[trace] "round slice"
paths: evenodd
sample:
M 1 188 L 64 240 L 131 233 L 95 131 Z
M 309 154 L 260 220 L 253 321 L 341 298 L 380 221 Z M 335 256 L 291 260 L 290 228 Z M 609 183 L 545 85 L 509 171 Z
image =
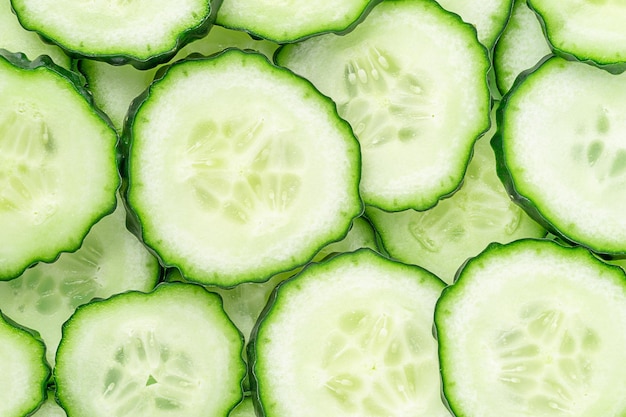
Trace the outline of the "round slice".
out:
M 309 261 L 321 247 L 346 236 L 353 219 L 363 211 L 358 189 L 360 174 L 360 156 L 358 144 L 348 124 L 337 115 L 334 103 L 322 95 L 307 81 L 282 68 L 273 66 L 264 55 L 232 49 L 211 58 L 191 59 L 174 65 L 135 103 L 128 129 L 130 140 L 128 200 L 141 224 L 144 241 L 158 253 L 165 264 L 178 267 L 186 278 L 200 283 L 230 286 L 246 281 L 262 281 L 277 273 L 295 268 Z
M 116 148 L 117 134 L 92 105 L 88 93 L 80 87 L 81 80 L 77 76 L 58 67 L 45 56 L 31 63 L 20 56 L 4 54 L 0 50 L 0 230 L 5 244 L 0 245 L 0 280 L 10 279 L 19 275 L 29 266 L 39 261 L 51 261 L 64 251 L 75 251 L 93 224 L 114 209 L 119 182 Z
M 362 249 L 356 252 L 339 255 L 324 263 L 313 264 L 295 277 L 278 286 L 255 329 L 249 350 L 252 391 L 260 415 L 267 417 L 298 417 L 329 416 L 337 417 L 382 416 L 450 417 L 441 399 L 436 344 L 432 334 L 433 307 L 445 284 L 425 270 L 391 261 L 368 249 Z
M 28 415 L 38 407 L 46 398 L 46 385 L 51 371 L 45 360 L 45 346 L 37 336 L 29 331 L 18 327 L 0 312 L 0 415 L 4 417 L 22 417 Z
M 57 0 L 11 0 L 12 5 L 22 26 L 28 30 L 35 31 L 44 38 L 58 45 L 73 56 L 103 60 L 117 65 L 129 63 L 143 69 L 168 60 L 186 43 L 206 34 L 214 20 L 218 2 L 211 0 L 138 0 L 133 1 L 115 0 L 93 0 L 89 1 Z
M 245 365 L 242 358 L 243 338 L 224 312 L 219 296 L 193 284 L 171 283 L 159 285 L 152 293 L 129 292 L 80 307 L 64 326 L 62 340 L 57 353 L 55 373 L 58 400 L 71 417 L 153 417 L 168 416 L 203 417 L 226 417 L 230 409 L 242 399 L 241 383 L 245 373 Z
M 339 114 L 349 122 L 360 142 L 363 154 L 361 193 L 365 203 L 387 211 L 398 211 L 409 209 L 424 210 L 434 206 L 440 199 L 454 192 L 459 186 L 470 158 L 473 142 L 489 128 L 490 98 L 487 82 L 489 63 L 487 51 L 478 41 L 475 29 L 461 20 L 459 16 L 446 11 L 432 0 L 393 0 L 379 3 L 354 30 L 344 36 L 322 35 L 294 44 L 286 45 L 277 52 L 276 61 L 308 79 L 337 103 Z
M 279 43 L 294 42 L 317 34 L 329 32 L 342 32 L 347 31 L 365 17 L 370 8 L 381 0 L 357 0 L 327 1 L 289 0 L 285 1 L 265 0 L 224 0 L 219 10 L 216 22 L 221 25 L 233 29 L 246 31 L 256 36 Z
M 626 218 L 623 211 L 626 206 L 626 150 L 623 134 L 626 129 L 626 122 L 622 116 L 626 111 L 626 74 L 615 75 L 593 66 L 552 56 L 543 62 L 535 71 L 529 74 L 506 96 L 501 108 L 499 130 L 492 143 L 498 160 L 499 174 L 513 198 L 533 217 L 545 225 L 552 232 L 571 241 L 584 245 L 597 252 L 609 254 L 626 254 Z
M 626 278 L 623 269 L 603 263 L 584 248 L 567 248 L 547 240 L 520 240 L 507 245 L 494 244 L 466 264 L 455 284 L 445 289 L 437 304 L 435 314 L 444 396 L 457 417 L 578 417 L 593 416 L 616 417 L 625 415 L 626 363 L 623 359 L 623 347 L 626 343 Z

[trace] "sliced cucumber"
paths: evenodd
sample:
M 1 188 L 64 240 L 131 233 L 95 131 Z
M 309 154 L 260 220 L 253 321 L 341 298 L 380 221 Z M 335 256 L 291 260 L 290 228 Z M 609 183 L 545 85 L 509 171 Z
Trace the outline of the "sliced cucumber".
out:
M 63 336 L 57 354 L 55 377 L 58 399 L 70 417 L 111 417 L 208 416 L 225 417 L 231 408 L 242 400 L 241 382 L 245 374 L 245 365 L 242 359 L 243 338 L 224 312 L 219 297 L 193 284 L 170 283 L 161 285 L 152 293 L 129 292 L 79 307 L 63 328 Z
M 493 57 L 493 62 L 498 90 L 501 94 L 505 94 L 511 87 L 514 81 L 520 73 L 533 67 L 544 57 L 551 53 L 551 49 L 545 37 L 541 24 L 534 13 L 528 6 L 526 0 L 515 0 L 510 18 L 504 31 L 495 46 Z
M 257 417 L 252 399 L 250 396 L 246 396 L 228 415 L 230 417 Z
M 551 56 L 508 93 L 501 107 L 499 130 L 492 143 L 498 157 L 499 173 L 509 192 L 529 213 L 555 234 L 588 247 L 595 251 L 610 254 L 626 254 L 626 218 L 623 214 L 626 206 L 626 149 L 623 138 L 626 122 L 622 116 L 626 111 L 626 74 L 614 75 L 593 66 Z
M 459 417 L 523 417 L 591 416 L 618 417 L 626 414 L 626 400 L 622 393 L 626 390 L 626 363 L 623 359 L 623 347 L 626 343 L 626 276 L 620 268 L 605 264 L 583 248 L 567 248 L 550 241 L 520 240 L 507 245 L 493 244 L 481 254 L 467 263 L 455 284 L 444 291 L 436 306 L 435 321 L 439 347 L 444 394 L 451 409 Z
M 72 56 L 102 60 L 118 65 L 129 63 L 139 68 L 149 68 L 168 60 L 185 44 L 192 40 L 205 35 L 214 21 L 219 1 L 207 0 L 178 0 L 174 2 L 165 0 L 155 1 L 95 0 L 80 2 L 69 0 L 11 0 L 11 4 L 23 27 L 36 32 L 44 38 L 58 45 Z
M 65 410 L 56 402 L 54 389 L 49 389 L 46 400 L 43 403 L 31 417 L 67 417 Z
M 45 347 L 36 334 L 19 327 L 0 312 L 0 415 L 4 417 L 21 417 L 26 416 L 39 407 L 46 397 L 46 387 L 50 371 L 49 367 L 45 360 Z
M 360 0 L 324 1 L 312 2 L 305 0 L 278 1 L 272 0 L 224 0 L 219 10 L 217 18 L 217 23 L 228 28 L 246 31 L 258 37 L 280 43 L 293 42 L 322 33 L 331 32 L 347 32 L 365 17 L 370 8 L 381 0 Z
M 450 416 L 441 400 L 436 345 L 432 332 L 433 309 L 444 283 L 423 269 L 393 262 L 368 249 L 363 249 L 356 252 L 340 255 L 323 263 L 312 265 L 295 277 L 280 284 L 257 325 L 249 348 L 250 366 L 253 383 L 252 391 L 259 415 L 268 417 L 333 416 Z
M 29 266 L 39 261 L 51 261 L 64 251 L 77 250 L 92 224 L 115 208 L 116 192 L 119 183 L 116 148 L 117 137 L 114 131 L 91 104 L 88 93 L 81 88 L 81 80 L 75 75 L 55 65 L 45 56 L 31 63 L 21 56 L 0 52 L 0 228 L 5 244 L 0 246 L 0 280 L 10 279 L 19 275 Z
M 621 72 L 626 69 L 626 26 L 623 21 L 626 14 L 626 4 L 621 1 L 548 0 L 528 0 L 528 4 L 537 14 L 540 18 L 548 40 L 556 53 L 567 58 L 573 58 L 600 66 L 610 71 Z
M 387 211 L 399 211 L 411 208 L 421 210 L 434 206 L 439 199 L 454 192 L 462 181 L 474 141 L 489 128 L 490 95 L 487 83 L 489 64 L 487 50 L 477 41 L 475 29 L 455 15 L 446 11 L 433 1 L 392 0 L 379 3 L 361 24 L 346 36 L 324 35 L 282 47 L 276 54 L 277 62 L 308 78 L 325 94 L 333 98 L 341 115 L 351 124 L 360 142 L 363 154 L 361 192 L 364 202 Z
M 507 24 L 513 5 L 513 0 L 436 0 L 442 7 L 459 15 L 467 22 L 473 24 L 476 28 L 479 41 L 488 49 L 492 50 L 502 32 Z
M 0 2 L 0 28 L 2 28 L 2 34 L 0 37 L 0 48 L 15 53 L 24 53 L 28 59 L 32 60 L 41 55 L 48 55 L 57 64 L 67 69 L 71 68 L 71 58 L 63 52 L 63 50 L 56 46 L 50 45 L 42 41 L 40 37 L 33 33 L 24 29 L 20 24 L 14 13 L 12 13 L 11 4 L 9 0 L 4 0 Z
M 403 262 L 419 265 L 434 273 L 447 283 L 452 283 L 456 272 L 469 257 L 477 255 L 491 242 L 505 243 L 522 238 L 539 238 L 545 236 L 546 230 L 528 216 L 522 209 L 512 202 L 496 173 L 496 162 L 489 141 L 495 130 L 495 119 L 491 131 L 475 143 L 472 159 L 467 170 L 462 187 L 452 196 L 439 202 L 437 206 L 422 212 L 411 210 L 393 213 L 386 212 L 369 206 L 366 213 L 379 234 L 384 248 L 389 255 Z
M 158 253 L 165 265 L 178 267 L 187 279 L 205 284 L 232 286 L 245 281 L 262 281 L 277 273 L 295 268 L 309 261 L 320 248 L 345 236 L 353 219 L 361 213 L 362 206 L 358 191 L 360 159 L 359 147 L 348 124 L 337 116 L 335 105 L 305 80 L 282 68 L 274 66 L 261 54 L 231 49 L 224 53 L 208 58 L 190 59 L 173 65 L 134 105 L 128 127 L 130 150 L 128 161 L 128 200 L 141 225 L 144 241 Z
M 54 356 L 61 337 L 61 327 L 79 305 L 85 304 L 95 298 L 106 298 L 114 294 L 130 290 L 150 291 L 156 285 L 160 271 L 157 259 L 149 253 L 145 247 L 125 228 L 126 212 L 120 201 L 115 212 L 96 223 L 84 240 L 80 249 L 72 253 L 64 253 L 53 264 L 40 263 L 28 269 L 19 277 L 7 282 L 0 282 L 0 309 L 22 325 L 38 331 L 47 347 L 47 359 L 50 364 L 54 364 Z

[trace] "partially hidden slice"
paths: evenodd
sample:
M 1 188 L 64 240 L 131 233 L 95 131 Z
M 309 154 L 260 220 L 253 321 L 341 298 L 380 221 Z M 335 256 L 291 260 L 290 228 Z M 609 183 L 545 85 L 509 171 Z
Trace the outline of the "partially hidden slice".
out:
M 98 110 L 93 107 L 89 94 L 81 87 L 82 81 L 76 75 L 56 66 L 45 56 L 32 62 L 26 60 L 23 56 L 4 53 L 0 52 L 0 230 L 5 244 L 0 245 L 0 281 L 17 277 L 28 267 L 36 262 L 54 260 L 61 252 L 77 250 L 92 224 L 115 209 L 116 193 L 120 181 L 117 166 L 117 135 Z
M 23 417 L 33 411 L 45 400 L 47 391 L 46 387 L 50 372 L 50 368 L 45 359 L 45 346 L 35 333 L 19 327 L 1 312 L 0 314 L 0 415 L 4 417 Z
M 249 349 L 252 394 L 259 415 L 267 417 L 356 416 L 381 416 L 450 417 L 441 399 L 436 344 L 432 331 L 434 305 L 445 284 L 430 273 L 418 267 L 394 262 L 368 249 L 362 249 L 356 252 L 339 255 L 323 263 L 311 265 L 298 275 L 278 286 L 255 328 Z
M 141 225 L 143 240 L 156 251 L 166 265 L 178 267 L 187 279 L 205 284 L 232 286 L 242 282 L 267 280 L 270 276 L 305 264 L 324 246 L 345 237 L 353 220 L 363 211 L 358 189 L 360 174 L 360 154 L 358 144 L 348 124 L 337 115 L 334 103 L 320 93 L 307 81 L 282 68 L 272 65 L 264 55 L 229 48 L 225 53 L 207 58 L 189 59 L 171 66 L 134 105 L 127 129 L 130 139 L 130 153 L 128 157 L 128 200 Z
M 242 358 L 243 338 L 224 312 L 219 297 L 194 284 L 169 283 L 160 285 L 151 293 L 129 292 L 81 306 L 65 325 L 56 360 L 55 379 L 58 400 L 71 417 L 151 417 L 170 416 L 203 417 L 207 416 L 226 417 L 230 409 L 243 398 L 241 383 L 245 373 L 245 365 Z
M 626 276 L 621 268 L 604 263 L 582 247 L 568 248 L 547 240 L 520 240 L 506 245 L 494 244 L 466 264 L 455 284 L 446 288 L 436 306 L 435 315 L 444 395 L 455 417 L 554 417 L 567 415 L 573 417 L 595 416 L 616 417 L 625 415 L 626 363 L 623 359 L 623 347 L 626 343 Z
M 323 35 L 285 46 L 277 51 L 276 61 L 308 79 L 337 103 L 339 114 L 350 123 L 361 145 L 363 155 L 361 193 L 365 203 L 387 211 L 399 211 L 407 209 L 425 210 L 435 205 L 440 199 L 453 193 L 460 186 L 475 140 L 489 128 L 490 96 L 487 84 L 487 72 L 490 67 L 487 50 L 478 41 L 475 29 L 458 16 L 443 9 L 434 1 L 392 0 L 377 4 L 365 20 L 345 36 Z

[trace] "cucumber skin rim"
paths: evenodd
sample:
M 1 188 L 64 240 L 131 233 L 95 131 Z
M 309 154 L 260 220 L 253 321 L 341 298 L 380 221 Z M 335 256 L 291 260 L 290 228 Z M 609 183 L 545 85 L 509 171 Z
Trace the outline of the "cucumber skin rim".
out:
M 390 2 L 394 0 L 369 0 L 361 11 L 357 18 L 348 25 L 342 28 L 335 28 L 323 29 L 322 31 L 310 33 L 305 35 L 295 36 L 283 39 L 278 39 L 268 35 L 239 25 L 231 25 L 223 24 L 218 18 L 215 23 L 225 28 L 245 32 L 254 39 L 262 39 L 279 44 L 279 45 L 295 43 L 317 36 L 331 33 L 342 36 L 350 32 L 362 22 L 376 5 L 384 1 Z
M 159 282 L 154 288 L 147 292 L 132 290 L 114 294 L 107 298 L 95 298 L 88 302 L 77 307 L 75 311 L 72 315 L 61 327 L 63 337 L 72 323 L 74 318 L 79 310 L 89 309 L 103 302 L 106 304 L 111 300 L 127 296 L 141 296 L 144 303 L 147 301 L 146 299 L 161 291 L 167 291 L 171 288 L 184 287 L 194 288 L 196 291 L 208 293 L 209 296 L 218 300 L 218 304 L 226 319 L 238 333 L 241 346 L 239 358 L 240 360 L 239 364 L 241 369 L 239 385 L 241 390 L 242 397 L 233 402 L 227 410 L 227 414 L 231 410 L 245 397 L 244 382 L 247 377 L 247 372 L 244 347 L 245 345 L 245 338 L 239 329 L 225 311 L 222 298 L 219 294 L 214 292 L 202 285 L 190 282 Z M 59 395 L 57 380 L 56 367 L 51 371 L 50 378 L 55 387 L 54 400 L 66 411 L 65 402 L 61 399 L 63 392 Z
M 605 263 L 590 250 L 582 246 L 567 246 L 554 240 L 546 238 L 523 238 L 518 240 L 504 244 L 496 242 L 489 244 L 485 249 L 475 256 L 468 258 L 457 272 L 453 283 L 445 287 L 436 303 L 434 316 L 433 333 L 438 345 L 438 352 L 439 364 L 443 363 L 442 359 L 446 353 L 447 346 L 439 337 L 440 329 L 445 328 L 445 323 L 442 327 L 441 322 L 449 313 L 443 305 L 447 297 L 451 298 L 450 303 L 456 297 L 455 290 L 463 291 L 462 286 L 465 282 L 464 271 L 471 268 L 481 268 L 480 263 L 483 255 L 492 256 L 491 252 L 511 251 L 521 246 L 523 248 L 533 244 L 534 251 L 539 251 L 544 246 L 551 246 L 550 251 L 562 251 L 562 256 L 566 253 L 572 253 L 579 257 L 585 256 L 591 263 L 599 264 L 621 274 L 625 280 L 622 284 L 626 286 L 626 272 L 619 266 Z M 460 417 L 472 417 L 459 407 L 454 406 L 455 402 L 448 399 L 448 384 L 444 383 L 446 379 L 444 369 L 440 366 L 441 390 L 442 400 L 453 416 Z M 450 385 L 455 385 L 453 380 Z M 470 280 L 472 273 L 470 270 Z
M 618 74 L 626 71 L 626 51 L 624 51 L 622 60 L 606 60 L 606 61 L 586 55 L 564 50 L 555 45 L 552 39 L 549 35 L 549 25 L 545 20 L 543 15 L 532 5 L 533 0 L 526 0 L 527 6 L 537 17 L 547 42 L 554 54 L 569 61 L 581 62 L 590 65 L 592 65 L 605 70 L 613 74 Z
M 119 145 L 119 137 L 111 121 L 107 115 L 97 107 L 89 90 L 85 87 L 86 83 L 84 76 L 77 72 L 68 70 L 58 65 L 48 55 L 42 55 L 31 61 L 27 57 L 23 52 L 16 53 L 0 48 L 0 59 L 19 69 L 29 71 L 37 71 L 46 70 L 51 72 L 64 79 L 64 81 L 86 101 L 92 113 L 101 119 L 114 133 L 117 141 L 111 149 L 114 155 L 117 178 L 115 188 L 115 192 L 112 196 L 109 209 L 104 211 L 100 215 L 93 219 L 91 223 L 80 237 L 77 245 L 64 248 L 59 251 L 55 256 L 49 257 L 36 256 L 26 267 L 20 269 L 17 273 L 5 277 L 0 275 L 0 281 L 7 281 L 18 277 L 24 273 L 28 268 L 40 262 L 55 262 L 64 252 L 74 252 L 79 249 L 83 241 L 93 226 L 103 218 L 113 213 L 117 205 L 117 199 L 116 194 L 119 190 L 122 183 L 122 177 L 120 171 L 120 165 L 122 160 L 118 151 Z
M 255 56 L 263 59 L 273 67 L 287 73 L 292 77 L 304 83 L 332 106 L 333 113 L 339 122 L 352 134 L 352 151 L 355 155 L 355 164 L 361 166 L 362 156 L 359 143 L 350 124 L 339 116 L 336 105 L 332 99 L 322 93 L 307 79 L 282 66 L 275 64 L 266 56 L 256 51 L 234 47 L 229 47 L 223 50 L 206 56 L 198 53 L 193 53 L 186 57 L 159 68 L 156 73 L 153 82 L 138 96 L 131 103 L 125 119 L 119 143 L 121 186 L 120 190 L 127 212 L 127 227 L 144 245 L 151 254 L 156 257 L 163 268 L 177 268 L 186 281 L 203 285 L 213 285 L 228 289 L 244 282 L 256 282 L 260 283 L 268 281 L 273 275 L 293 270 L 293 266 L 284 268 L 268 275 L 259 276 L 255 275 L 253 281 L 248 277 L 240 278 L 238 283 L 232 284 L 217 283 L 214 276 L 188 276 L 178 262 L 170 262 L 149 244 L 145 240 L 144 226 L 137 211 L 131 203 L 129 198 L 131 186 L 130 173 L 130 158 L 133 142 L 134 122 L 137 114 L 141 109 L 143 105 L 151 96 L 153 84 L 157 83 L 164 79 L 172 67 L 186 62 L 201 61 L 217 59 L 222 55 L 229 53 L 236 53 Z M 361 178 L 361 173 L 358 169 L 354 174 L 354 194 L 358 197 L 359 209 L 352 219 L 362 216 L 366 209 L 359 191 L 359 185 Z M 326 241 L 320 243 L 312 255 L 302 262 L 300 266 L 308 264 L 322 248 L 332 241 Z M 342 233 L 333 242 L 346 237 L 352 225 L 352 220 Z
M 356 264 L 364 261 L 369 262 L 391 262 L 394 267 L 412 271 L 419 272 L 422 276 L 420 281 L 428 281 L 440 283 L 442 293 L 449 286 L 436 275 L 428 270 L 418 265 L 411 264 L 396 260 L 383 253 L 374 250 L 370 248 L 361 248 L 351 252 L 345 252 L 330 256 L 321 261 L 316 263 L 310 263 L 304 267 L 301 271 L 281 282 L 272 290 L 265 306 L 252 329 L 249 341 L 247 347 L 247 351 L 248 363 L 247 361 L 248 376 L 250 383 L 250 392 L 255 411 L 259 417 L 274 417 L 267 414 L 261 398 L 260 388 L 257 377 L 256 367 L 257 359 L 256 348 L 258 332 L 265 322 L 266 317 L 270 316 L 278 298 L 278 294 L 282 286 L 296 280 L 303 275 L 307 275 L 310 268 L 316 269 L 320 268 L 324 270 L 332 269 L 332 265 L 337 262 L 345 262 L 341 258 L 350 258 L 351 264 Z M 433 325 L 433 337 L 436 337 Z
M 181 48 L 190 43 L 206 36 L 209 32 L 215 21 L 219 9 L 223 0 L 207 0 L 209 11 L 203 20 L 197 25 L 179 33 L 176 39 L 174 47 L 170 49 L 144 59 L 135 56 L 131 54 L 119 53 L 121 54 L 94 54 L 81 52 L 68 46 L 37 30 L 26 29 L 13 6 L 14 0 L 9 0 L 11 9 L 25 29 L 35 32 L 40 38 L 45 43 L 57 46 L 63 50 L 72 60 L 87 59 L 106 62 L 106 63 L 117 66 L 129 64 L 139 70 L 147 70 L 155 67 L 172 59 Z

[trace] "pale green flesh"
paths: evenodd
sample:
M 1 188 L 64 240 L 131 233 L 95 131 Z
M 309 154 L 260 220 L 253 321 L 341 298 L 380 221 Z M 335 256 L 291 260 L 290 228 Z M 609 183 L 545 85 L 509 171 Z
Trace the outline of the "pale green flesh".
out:
M 540 59 L 552 52 L 547 42 L 540 23 L 535 13 L 529 9 L 525 0 L 516 0 L 508 23 L 495 47 L 493 61 L 499 91 L 503 94 L 509 90 L 518 75 L 523 71 L 531 68 L 538 63 Z
M 626 60 L 626 28 L 623 23 L 623 17 L 626 12 L 626 6 L 623 2 L 614 0 L 602 1 L 568 0 L 529 0 L 528 4 L 540 16 L 550 43 L 555 49 L 584 61 L 593 61 L 600 65 L 623 64 Z
M 4 417 L 22 417 L 29 412 L 35 409 L 45 398 L 45 388 L 49 373 L 49 369 L 45 361 L 45 353 L 43 344 L 36 340 L 34 336 L 21 329 L 17 328 L 7 322 L 1 314 L 0 317 L 0 369 L 2 369 L 0 376 L 0 414 Z
M 247 31 L 261 37 L 278 42 L 290 42 L 324 32 L 345 30 L 352 24 L 359 19 L 368 6 L 371 0 L 344 0 L 340 2 L 312 2 L 305 0 L 294 0 L 278 2 L 271 0 L 224 0 L 217 16 L 217 23 L 226 27 Z
M 157 260 L 144 247 L 125 227 L 125 209 L 120 201 L 117 211 L 96 223 L 84 240 L 82 246 L 76 252 L 63 254 L 52 264 L 40 263 L 24 272 L 21 276 L 6 282 L 0 282 L 0 309 L 24 326 L 38 331 L 47 347 L 47 359 L 50 364 L 54 364 L 54 356 L 61 337 L 61 326 L 71 315 L 77 307 L 90 301 L 94 298 L 105 298 L 114 294 L 130 290 L 148 291 L 154 287 L 158 278 L 159 269 Z
M 221 307 L 218 297 L 192 284 L 164 284 L 150 294 L 129 293 L 80 309 L 68 323 L 57 356 L 56 380 L 58 397 L 70 416 L 169 416 L 173 415 L 198 416 L 224 416 L 242 398 L 241 381 L 246 371 L 242 359 L 242 338 Z
M 462 187 L 451 197 L 441 201 L 434 208 L 421 212 L 411 210 L 394 213 L 389 213 L 373 208 L 368 208 L 366 213 L 379 233 L 385 250 L 396 259 L 421 266 L 434 273 L 447 283 L 452 283 L 456 272 L 466 259 L 479 253 L 490 243 L 495 241 L 503 243 L 526 237 L 544 237 L 546 230 L 530 218 L 520 207 L 513 203 L 496 174 L 495 157 L 489 143 L 490 133 L 476 142 L 472 159 L 467 170 Z M 492 127 L 495 131 L 495 122 Z
M 527 79 L 511 96 L 505 108 L 503 128 L 504 158 L 518 193 L 529 199 L 547 221 L 568 238 L 605 253 L 626 253 L 626 226 L 623 211 L 626 201 L 626 148 L 623 143 L 624 122 L 621 116 L 626 110 L 624 75 L 618 76 L 588 65 L 553 58 Z
M 435 317 L 439 339 L 444 391 L 453 410 L 468 416 L 532 416 L 541 417 L 602 415 L 607 416 L 622 416 L 626 407 L 626 402 L 621 395 L 625 387 L 622 376 L 626 369 L 619 353 L 624 342 L 624 326 L 626 322 L 624 279 L 623 272 L 601 263 L 583 250 L 554 249 L 548 241 L 538 243 L 519 243 L 492 256 L 485 255 L 461 275 L 456 285 L 440 299 Z
M 47 55 L 51 57 L 56 64 L 70 70 L 71 60 L 60 48 L 48 44 L 42 41 L 35 33 L 26 30 L 20 25 L 16 16 L 12 13 L 10 1 L 5 0 L 0 3 L 0 26 L 2 29 L 2 38 L 0 41 L 0 48 L 14 53 L 23 52 L 31 61 L 41 55 Z
M 271 66 L 264 56 L 232 50 L 212 60 L 189 61 L 171 69 L 164 81 L 157 85 L 136 116 L 131 161 L 129 201 L 140 217 L 145 240 L 158 251 L 166 263 L 178 266 L 187 278 L 209 284 L 231 286 L 243 281 L 263 281 L 273 274 L 297 267 L 311 259 L 321 247 L 344 236 L 353 218 L 361 212 L 361 204 L 358 194 L 358 148 L 349 128 L 335 113 L 331 102 L 322 97 L 304 81 L 281 69 Z M 185 216 L 172 215 L 172 209 L 185 211 Z M 172 114 L 171 108 L 179 108 L 179 114 Z
M 33 70 L 25 70 L 14 67 L 0 57 L 0 178 L 0 228 L 5 239 L 12 244 L 0 247 L 0 279 L 8 279 L 19 275 L 26 267 L 39 260 L 52 260 L 62 251 L 75 250 L 92 224 L 112 209 L 119 180 L 115 157 L 116 135 L 68 81 L 44 66 Z
M 30 30 L 34 30 L 65 48 L 81 55 L 92 56 L 103 55 L 107 56 L 120 55 L 131 56 L 140 60 L 146 60 L 156 55 L 175 50 L 182 34 L 199 26 L 209 15 L 211 7 L 207 0 L 179 0 L 175 2 L 163 1 L 152 1 L 98 0 L 80 3 L 64 0 L 13 0 L 13 5 L 22 25 Z
M 411 270 L 380 257 L 369 251 L 359 251 L 353 254 L 341 255 L 320 266 L 312 266 L 300 275 L 279 287 L 276 300 L 267 314 L 261 320 L 255 340 L 254 372 L 259 397 L 266 416 L 302 415 L 365 416 L 409 415 L 416 416 L 446 416 L 447 412 L 439 397 L 436 345 L 431 333 L 432 308 L 444 284 L 421 270 Z
M 361 194 L 366 203 L 391 212 L 412 208 L 421 210 L 434 206 L 438 199 L 454 191 L 461 181 L 473 142 L 489 125 L 489 97 L 486 80 L 488 65 L 487 52 L 478 42 L 472 28 L 432 3 L 397 1 L 378 4 L 370 13 L 367 19 L 345 36 L 323 35 L 280 49 L 276 57 L 277 62 L 310 79 L 321 91 L 334 99 L 340 115 L 350 123 L 361 144 L 363 156 Z
M 55 397 L 54 390 L 49 388 L 48 392 L 48 396 L 41 406 L 31 417 L 68 417 L 64 409 L 56 402 Z

